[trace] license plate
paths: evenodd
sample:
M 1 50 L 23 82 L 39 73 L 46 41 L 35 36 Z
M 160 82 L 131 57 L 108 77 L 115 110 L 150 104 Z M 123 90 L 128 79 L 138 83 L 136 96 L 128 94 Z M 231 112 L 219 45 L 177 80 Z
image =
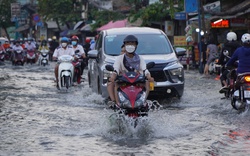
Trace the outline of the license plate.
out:
M 246 90 L 244 90 L 244 97 L 246 98 L 250 98 L 250 91 Z
M 154 82 L 149 82 L 150 90 L 151 91 L 155 90 L 154 89 Z

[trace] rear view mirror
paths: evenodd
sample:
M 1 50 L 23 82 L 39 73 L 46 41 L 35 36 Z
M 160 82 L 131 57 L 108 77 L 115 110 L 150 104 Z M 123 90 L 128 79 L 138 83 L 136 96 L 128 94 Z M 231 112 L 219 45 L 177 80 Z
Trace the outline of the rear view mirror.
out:
M 177 47 L 175 49 L 177 56 L 181 56 L 186 55 L 186 49 L 185 48 Z
M 149 69 L 154 67 L 155 66 L 155 62 L 149 62 L 148 64 L 147 62 L 146 68 Z
M 106 70 L 110 71 L 114 71 L 114 67 L 111 65 L 107 65 L 105 66 Z

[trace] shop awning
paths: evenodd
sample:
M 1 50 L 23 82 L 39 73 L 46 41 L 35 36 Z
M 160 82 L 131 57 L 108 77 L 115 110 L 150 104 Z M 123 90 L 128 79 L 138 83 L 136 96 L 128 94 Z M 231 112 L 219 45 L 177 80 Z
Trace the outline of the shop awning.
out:
M 29 25 L 27 24 L 22 26 L 21 26 L 16 29 L 15 32 L 19 32 L 24 31 L 28 29 L 29 29 Z
M 78 29 L 80 26 L 84 24 L 84 21 L 80 21 L 76 23 L 73 29 L 74 30 Z
M 112 28 L 117 28 L 126 27 L 127 21 L 127 19 L 123 20 L 119 20 L 114 22 L 112 21 L 111 21 L 107 24 L 102 26 L 96 30 L 99 31 L 106 30 Z
M 75 29 L 77 30 L 70 30 L 67 32 L 67 36 L 77 35 L 81 34 L 80 33 L 79 29 Z
M 81 28 L 80 31 L 91 31 L 92 29 L 91 25 L 89 24 L 87 24 Z

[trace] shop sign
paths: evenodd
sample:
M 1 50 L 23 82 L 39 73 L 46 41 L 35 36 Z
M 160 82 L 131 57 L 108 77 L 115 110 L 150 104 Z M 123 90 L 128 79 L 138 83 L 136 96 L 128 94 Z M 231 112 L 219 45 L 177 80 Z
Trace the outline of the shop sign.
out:
M 229 20 L 219 19 L 221 20 L 216 20 L 218 21 L 211 22 L 211 28 L 229 28 Z
M 230 25 L 233 27 L 245 27 L 246 26 L 245 21 L 245 19 L 241 18 L 235 18 L 231 19 L 231 21 Z
M 186 46 L 187 44 L 186 40 L 186 36 L 174 36 L 174 45 L 177 46 L 175 45 L 182 46 Z

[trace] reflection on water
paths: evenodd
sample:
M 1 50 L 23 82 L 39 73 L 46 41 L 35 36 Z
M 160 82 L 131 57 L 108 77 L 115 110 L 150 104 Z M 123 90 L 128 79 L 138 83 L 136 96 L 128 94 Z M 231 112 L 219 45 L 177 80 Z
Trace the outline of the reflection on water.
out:
M 186 74 L 185 91 L 183 97 L 179 100 L 175 99 L 162 101 L 160 103 L 163 107 L 149 111 L 149 116 L 139 120 L 138 125 L 134 128 L 134 121 L 126 118 L 120 122 L 109 118 L 114 112 L 103 105 L 103 97 L 92 92 L 88 85 L 87 80 L 78 86 L 70 88 L 68 92 L 61 93 L 55 88 L 53 69 L 53 62 L 50 66 L 44 67 L 26 65 L 22 67 L 14 67 L 7 63 L 5 66 L 0 66 L 0 148 L 0 155 L 82 155 L 86 156 L 99 155 L 105 156 L 116 155 L 157 156 L 176 155 L 248 155 L 249 153 L 249 114 L 239 114 L 231 108 L 229 100 L 221 100 L 221 95 L 217 92 L 220 87 L 219 82 L 212 79 L 197 79 L 194 71 Z

